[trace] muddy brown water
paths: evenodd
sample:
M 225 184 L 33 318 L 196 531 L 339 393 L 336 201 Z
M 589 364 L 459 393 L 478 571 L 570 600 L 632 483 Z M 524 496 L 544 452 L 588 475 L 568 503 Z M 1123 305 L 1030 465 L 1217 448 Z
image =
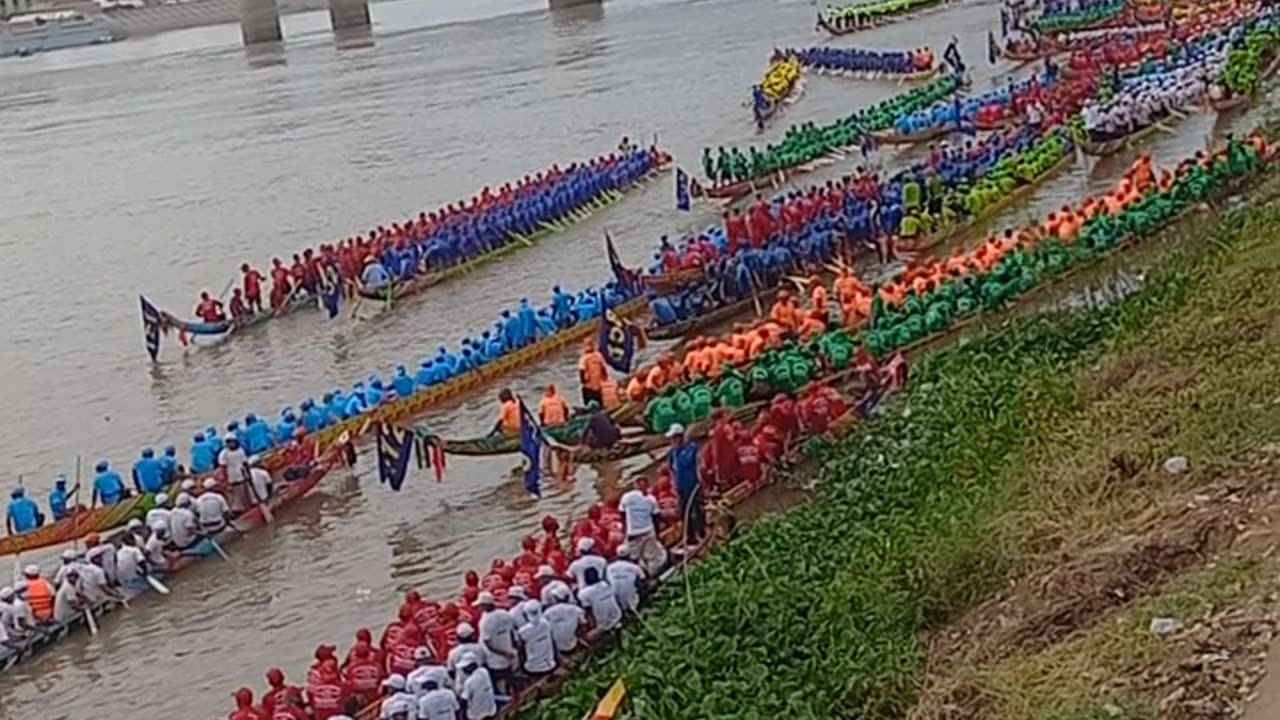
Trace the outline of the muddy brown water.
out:
M 901 91 L 897 84 L 811 76 L 804 97 L 758 136 L 744 105 L 774 46 L 841 45 L 901 50 L 929 42 L 938 54 L 956 34 L 982 91 L 1000 69 L 985 65 L 985 33 L 998 25 L 997 5 L 965 3 L 869 33 L 829 40 L 813 32 L 814 5 L 774 0 L 615 0 L 604 7 L 549 14 L 539 0 L 375 3 L 373 41 L 335 45 L 323 13 L 285 17 L 286 46 L 266 53 L 243 51 L 234 24 L 178 32 L 0 63 L 0 122 L 4 126 L 0 190 L 0 339 L 6 408 L 0 478 L 23 483 L 42 499 L 55 474 L 106 457 L 125 468 L 143 445 L 187 444 L 193 431 L 251 411 L 274 416 L 280 407 L 417 359 L 491 321 L 524 295 L 542 303 L 555 282 L 575 290 L 607 277 L 601 235 L 608 228 L 629 264 L 649 260 L 658 235 L 702 227 L 718 215 L 713 207 L 675 214 L 669 176 L 579 226 L 402 305 L 389 317 L 328 322 L 305 312 L 223 345 L 184 353 L 170 341 L 157 368 L 148 368 L 140 337 L 137 294 L 185 312 L 201 289 L 219 290 L 243 259 L 256 263 L 448 202 L 530 171 L 609 150 L 622 135 L 658 140 L 694 171 L 703 145 L 777 140 L 789 122 L 828 120 Z M 237 685 L 261 686 L 263 670 L 276 664 L 298 679 L 320 641 L 346 643 L 357 627 L 385 623 L 405 586 L 439 597 L 457 590 L 463 570 L 512 553 L 543 514 L 578 514 L 600 495 L 590 468 L 535 502 L 521 491 L 512 458 L 451 458 L 443 485 L 416 471 L 399 495 L 379 486 L 366 457 L 354 473 L 337 473 L 267 529 L 234 544 L 231 563 L 203 562 L 176 579 L 169 599 L 145 598 L 104 621 L 100 636 L 78 635 L 0 677 L 0 717 L 222 716 Z M 998 221 L 1013 222 L 1106 186 L 1128 163 L 1079 162 Z M 425 420 L 450 437 L 482 433 L 493 420 L 493 388 L 440 408 Z M 1143 147 L 1170 161 L 1202 146 L 1215 121 L 1197 113 Z M 516 372 L 506 384 L 531 396 L 547 380 L 576 389 L 572 363 L 563 357 Z M 817 182 L 853 169 L 843 162 L 801 180 Z M 912 154 L 888 149 L 880 159 L 890 169 Z

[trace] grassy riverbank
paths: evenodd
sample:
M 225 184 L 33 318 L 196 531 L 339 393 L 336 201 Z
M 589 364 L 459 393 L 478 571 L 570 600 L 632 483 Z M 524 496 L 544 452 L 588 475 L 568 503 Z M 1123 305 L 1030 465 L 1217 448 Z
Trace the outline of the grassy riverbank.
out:
M 1217 516 L 1225 536 L 1176 512 L 1198 485 L 1209 482 L 1280 428 L 1279 354 L 1280 294 L 1273 283 L 1280 260 L 1280 211 L 1262 208 L 1243 215 L 1195 214 L 1176 229 L 1175 250 L 1149 267 L 1141 290 L 1107 307 L 1020 319 L 930 356 L 913 369 L 909 393 L 882 417 L 816 452 L 823 464 L 816 500 L 776 519 L 755 524 L 694 569 L 687 582 L 662 593 L 643 624 L 629 627 L 621 648 L 581 668 L 562 694 L 520 714 L 538 720 L 578 718 L 617 676 L 628 681 L 632 718 L 866 718 L 1093 717 L 1094 712 L 1146 713 L 1152 692 L 1135 690 L 1108 701 L 1087 678 L 1065 683 L 1054 671 L 1101 668 L 1115 646 L 1101 641 L 1066 659 L 1046 656 L 1124 611 L 1148 607 L 1134 598 L 1167 587 L 1184 594 L 1203 586 L 1251 588 L 1263 575 L 1249 558 L 1198 571 L 1237 525 Z M 1158 518 L 1182 518 L 1169 540 L 1116 549 L 1117 535 L 1150 530 Z M 1190 472 L 1168 475 L 1159 466 L 1175 453 L 1190 458 Z M 1156 661 L 1148 642 L 1126 641 L 1126 651 Z M 1271 179 L 1254 188 L 1258 196 L 1280 192 Z M 1091 576 L 1098 567 L 1111 568 L 1120 579 Z

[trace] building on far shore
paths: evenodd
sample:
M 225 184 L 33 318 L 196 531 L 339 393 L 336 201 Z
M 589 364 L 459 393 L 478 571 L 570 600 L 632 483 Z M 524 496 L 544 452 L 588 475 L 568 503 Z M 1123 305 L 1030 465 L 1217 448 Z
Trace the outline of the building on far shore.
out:
M 4 19 L 13 16 L 30 12 L 32 3 L 31 0 L 0 0 L 0 19 Z

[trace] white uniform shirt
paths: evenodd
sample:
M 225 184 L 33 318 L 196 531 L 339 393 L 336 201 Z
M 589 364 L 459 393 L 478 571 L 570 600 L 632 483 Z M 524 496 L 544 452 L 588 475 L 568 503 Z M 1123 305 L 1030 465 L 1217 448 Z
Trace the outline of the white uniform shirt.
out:
M 249 500 L 255 504 L 259 501 L 265 502 L 270 496 L 270 487 L 272 480 L 270 473 L 262 467 L 254 467 L 250 469 L 250 477 L 254 492 L 256 496 L 251 494 Z
M 481 666 L 487 665 L 487 655 L 482 644 L 475 642 L 471 642 L 465 643 L 461 642 L 448 652 L 446 663 L 446 667 L 449 673 L 457 675 L 458 670 L 462 657 L 469 653 L 474 654 Z M 462 681 L 458 680 L 454 687 L 460 690 Z
M 72 568 L 81 569 L 79 568 L 83 565 L 77 561 L 73 561 L 65 563 L 59 567 L 53 579 L 53 585 L 57 587 L 62 585 L 65 576 L 68 570 Z
M 117 562 L 117 550 L 114 544 L 108 543 L 103 543 L 89 549 L 86 553 L 86 558 L 89 563 L 101 567 L 110 582 L 114 583 L 118 581 Z
M 626 532 L 628 538 L 655 532 L 654 517 L 660 511 L 656 499 L 637 490 L 631 490 L 623 494 L 619 506 L 624 515 Z
M 620 625 L 622 618 L 622 612 L 613 587 L 606 581 L 601 581 L 592 586 L 586 587 L 578 591 L 578 597 L 582 605 L 590 611 L 593 620 L 598 627 L 605 630 L 612 629 Z
M 581 607 L 570 602 L 555 604 L 547 608 L 543 616 L 551 626 L 553 639 L 557 650 L 564 654 L 570 652 L 577 648 L 578 640 L 577 634 L 579 627 L 585 622 L 585 612 Z
M 76 584 L 69 582 L 64 582 L 55 593 L 54 606 L 54 621 L 59 622 L 65 622 L 80 614 L 81 610 L 74 607 L 72 602 L 80 602 L 82 597 Z
M 13 617 L 14 613 L 14 608 L 12 602 L 0 601 L 0 626 L 4 626 L 7 628 L 12 628 L 15 626 Z
M 488 672 L 485 668 L 481 667 L 473 671 L 464 681 L 460 696 L 466 703 L 466 716 L 468 720 L 484 720 L 497 714 L 497 708 L 493 685 Z
M 478 629 L 480 640 L 486 649 L 486 667 L 501 670 L 513 668 L 513 661 L 498 651 L 515 652 L 514 635 L 518 625 L 510 612 L 500 609 L 494 609 L 483 614 L 480 620 Z M 489 651 L 491 647 L 496 651 Z
M 35 625 L 35 621 L 33 613 L 28 602 L 20 598 L 15 598 L 12 604 L 12 611 L 10 619 L 11 627 L 16 630 Z
M 599 578 L 604 578 L 607 566 L 607 562 L 602 556 L 591 554 L 580 556 L 571 563 L 568 568 L 569 573 L 573 576 L 575 584 L 580 588 L 585 586 L 585 571 L 589 568 L 596 568 Z
M 430 678 L 435 680 L 438 686 L 442 688 L 450 686 L 450 677 L 448 672 L 443 666 L 435 665 L 427 665 L 416 668 L 406 676 L 406 691 L 420 698 L 425 692 L 423 686 L 426 680 Z
M 639 585 L 644 576 L 643 570 L 636 563 L 623 559 L 617 559 L 608 566 L 606 573 L 608 581 L 614 588 L 619 603 L 622 608 L 634 611 L 639 608 Z
M 84 596 L 91 604 L 96 605 L 106 600 L 109 583 L 103 570 L 93 565 L 83 565 L 80 570 L 80 587 Z
M 380 708 L 380 718 L 383 720 L 390 720 L 395 713 L 400 712 L 407 712 L 409 720 L 413 720 L 413 716 L 416 714 L 417 706 L 416 698 L 404 692 L 397 692 L 383 699 Z
M 555 579 L 546 584 L 541 590 L 540 595 L 540 601 L 544 608 L 550 608 L 556 601 L 556 594 L 555 590 L 562 587 L 567 596 L 571 596 L 570 588 L 565 582 Z
M 167 567 L 167 559 L 164 553 L 165 542 L 161 540 L 157 535 L 153 534 L 147 540 L 144 546 L 143 551 L 147 561 L 152 567 L 161 568 Z
M 452 690 L 442 687 L 427 692 L 418 700 L 418 720 L 457 720 L 457 714 L 461 707 L 456 695 Z
M 524 645 L 525 651 L 525 657 L 524 668 L 527 672 L 540 674 L 549 672 L 554 669 L 556 665 L 554 641 L 550 624 L 540 614 L 519 629 L 519 635 Z
M 215 491 L 206 491 L 196 498 L 195 503 L 197 517 L 202 528 L 208 530 L 219 530 L 225 523 L 224 517 L 229 511 L 229 507 L 225 498 L 219 493 Z
M 142 567 L 145 557 L 143 551 L 134 545 L 122 545 L 117 554 L 117 580 L 123 585 L 133 584 L 142 578 Z
M 232 451 L 230 448 L 225 448 L 219 453 L 218 460 L 219 466 L 226 468 L 228 482 L 234 484 L 243 482 L 243 468 L 248 464 L 248 456 L 242 447 Z
M 173 544 L 179 548 L 189 547 L 196 539 L 201 531 L 194 512 L 190 508 L 179 507 L 172 511 L 169 518 L 170 528 L 170 537 Z
M 155 525 L 160 524 L 170 527 L 171 510 L 166 508 L 156 507 L 147 512 L 145 523 L 148 528 L 153 528 Z

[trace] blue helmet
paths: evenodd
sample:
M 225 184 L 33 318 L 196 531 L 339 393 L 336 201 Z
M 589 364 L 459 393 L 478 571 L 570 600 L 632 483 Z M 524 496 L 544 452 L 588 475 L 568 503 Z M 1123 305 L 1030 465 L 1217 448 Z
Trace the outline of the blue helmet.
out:
M 176 450 L 175 446 L 171 445 L 167 445 L 164 449 L 164 456 L 176 456 Z
M 239 424 L 238 420 L 232 419 L 227 425 L 227 431 L 234 431 L 239 429 Z
M 400 374 L 404 374 L 407 372 L 405 366 L 402 364 L 400 364 L 396 366 L 396 372 Z
M 109 465 L 108 461 L 104 460 L 99 460 L 96 466 L 96 472 L 105 472 L 109 469 Z
M 245 419 L 246 425 L 255 423 L 257 421 L 257 417 L 255 413 L 250 412 L 246 414 Z
M 420 361 L 420 367 L 427 367 L 431 365 L 431 360 L 429 359 L 424 359 Z
M 327 406 L 333 399 L 334 395 L 330 392 L 326 392 L 322 397 L 322 402 Z
M 25 496 L 25 491 L 23 487 L 19 486 L 14 488 L 11 492 L 11 497 L 16 499 Z
M 305 411 L 313 407 L 314 403 L 312 399 L 308 398 L 304 399 L 300 405 L 301 409 Z
M 283 418 L 285 422 L 289 422 L 291 423 L 296 421 L 296 416 L 291 409 L 287 410 Z
M 154 452 L 152 448 L 147 447 L 142 450 L 142 458 L 151 458 L 154 456 Z
M 373 388 L 381 390 L 383 387 L 382 381 L 376 378 L 372 381 L 371 385 Z
M 212 438 L 217 436 L 217 432 L 215 426 L 211 425 L 205 429 L 205 433 L 206 437 Z
M 65 475 L 59 474 L 55 481 L 55 486 L 59 488 L 65 487 L 67 483 L 67 479 Z
M 205 441 L 205 435 L 201 432 L 197 432 L 193 437 L 193 443 L 201 443 Z

